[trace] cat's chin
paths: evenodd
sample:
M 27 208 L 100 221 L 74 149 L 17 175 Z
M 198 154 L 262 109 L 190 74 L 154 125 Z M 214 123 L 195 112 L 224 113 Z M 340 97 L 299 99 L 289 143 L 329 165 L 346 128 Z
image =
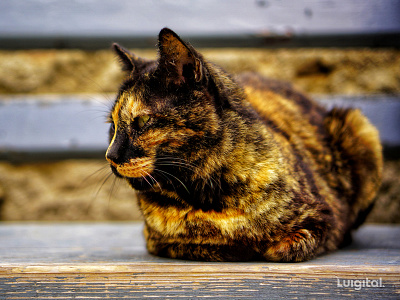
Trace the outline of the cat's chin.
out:
M 143 191 L 147 190 L 152 189 L 149 179 L 140 177 L 141 178 L 126 178 L 130 186 L 134 189 L 139 191 Z

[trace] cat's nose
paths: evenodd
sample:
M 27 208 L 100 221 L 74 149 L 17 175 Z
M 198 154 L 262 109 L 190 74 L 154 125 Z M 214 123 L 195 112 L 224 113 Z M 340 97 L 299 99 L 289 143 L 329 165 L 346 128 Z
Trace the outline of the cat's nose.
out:
M 128 136 L 123 132 L 117 132 L 112 139 L 106 153 L 105 157 L 107 161 L 115 166 L 121 164 L 125 163 L 124 159 L 126 158 L 125 152 L 126 152 Z
M 107 150 L 105 156 L 107 161 L 112 164 L 119 164 L 117 163 L 118 159 L 118 150 L 117 152 L 115 148 L 111 143 Z
M 123 142 L 120 137 L 115 137 L 111 142 L 106 152 L 106 153 L 105 157 L 108 162 L 114 165 L 117 165 L 123 163 L 122 161 L 123 153 L 122 153 L 124 148 L 123 143 Z

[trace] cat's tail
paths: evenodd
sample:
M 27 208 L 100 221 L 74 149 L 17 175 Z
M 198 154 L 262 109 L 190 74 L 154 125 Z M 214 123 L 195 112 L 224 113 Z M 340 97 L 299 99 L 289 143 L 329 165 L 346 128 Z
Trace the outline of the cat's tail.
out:
M 362 224 L 373 206 L 376 195 L 380 185 L 383 167 L 382 148 L 379 137 L 379 132 L 358 109 L 349 109 L 335 108 L 328 113 L 325 119 L 325 125 L 331 137 L 332 148 L 335 149 L 335 167 L 341 175 L 345 175 L 341 183 L 341 189 L 348 197 L 350 208 L 350 215 L 347 220 L 348 229 L 355 228 Z

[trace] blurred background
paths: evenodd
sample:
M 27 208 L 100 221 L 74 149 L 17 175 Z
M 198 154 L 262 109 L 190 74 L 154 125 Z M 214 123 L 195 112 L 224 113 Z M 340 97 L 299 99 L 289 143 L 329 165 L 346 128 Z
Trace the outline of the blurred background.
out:
M 384 179 L 377 203 L 367 222 L 400 223 L 400 1 L 396 0 L 329 0 L 274 0 L 220 1 L 204 0 L 192 1 L 166 0 L 159 1 L 63 0 L 1 0 L 0 5 L 0 221 L 132 221 L 141 219 L 134 193 L 125 183 L 112 176 L 104 158 L 107 142 L 107 125 L 105 119 L 123 75 L 116 59 L 110 48 L 111 42 L 118 42 L 141 57 L 156 58 L 156 40 L 159 30 L 167 25 L 201 51 L 207 59 L 220 65 L 230 72 L 256 71 L 269 77 L 290 81 L 297 87 L 328 106 L 336 105 L 360 107 L 379 129 L 385 148 L 385 166 Z

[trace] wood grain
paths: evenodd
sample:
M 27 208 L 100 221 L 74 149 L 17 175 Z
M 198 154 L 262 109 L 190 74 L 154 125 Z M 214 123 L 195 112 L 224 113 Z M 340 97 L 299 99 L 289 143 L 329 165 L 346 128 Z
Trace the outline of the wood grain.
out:
M 18 95 L 8 96 L 0 95 L 0 128 L 7 128 L 7 131 L 0 131 L 0 159 L 15 160 L 34 160 L 54 158 L 91 157 L 104 159 L 104 155 L 108 145 L 108 132 L 109 126 L 99 114 L 109 105 L 109 100 L 103 95 L 98 94 L 82 95 L 73 95 L 53 94 L 51 95 Z M 400 143 L 400 121 L 398 117 L 400 113 L 400 95 L 347 96 L 324 96 L 318 95 L 315 100 L 330 109 L 335 106 L 360 108 L 368 118 L 379 130 L 382 143 L 386 146 L 398 147 Z M 19 122 L 22 117 L 26 122 Z
M 218 1 L 202 0 L 194 2 L 159 1 L 155 3 L 146 1 L 110 0 L 84 1 L 58 1 L 50 3 L 42 0 L 19 1 L 1 0 L 0 5 L 0 49 L 50 47 L 67 48 L 108 48 L 111 42 L 118 40 L 128 47 L 153 47 L 155 43 L 154 37 L 162 27 L 169 26 L 196 45 L 219 46 L 225 47 L 238 45 L 255 47 L 260 46 L 336 46 L 340 45 L 355 46 L 394 46 L 400 44 L 398 39 L 400 24 L 398 16 L 399 2 L 395 0 L 385 0 L 383 5 L 373 0 L 355 0 L 351 1 L 335 0 L 269 1 L 264 0 L 250 1 Z M 386 34 L 390 34 L 382 40 L 381 36 Z M 299 39 L 303 38 L 303 42 L 299 43 Z M 328 39 L 320 38 L 327 35 Z
M 355 241 L 350 247 L 305 263 L 287 264 L 262 262 L 240 263 L 210 263 L 183 261 L 158 258 L 147 254 L 141 234 L 142 225 L 126 223 L 98 224 L 4 224 L 0 225 L 0 299 L 26 299 L 30 298 L 49 299 L 61 299 L 82 298 L 86 299 L 159 298 L 264 298 L 273 299 L 283 297 L 290 299 L 299 298 L 321 298 L 325 299 L 348 298 L 374 298 L 397 299 L 400 295 L 400 226 L 365 226 L 359 230 L 355 236 Z M 382 287 L 374 287 L 381 282 Z

